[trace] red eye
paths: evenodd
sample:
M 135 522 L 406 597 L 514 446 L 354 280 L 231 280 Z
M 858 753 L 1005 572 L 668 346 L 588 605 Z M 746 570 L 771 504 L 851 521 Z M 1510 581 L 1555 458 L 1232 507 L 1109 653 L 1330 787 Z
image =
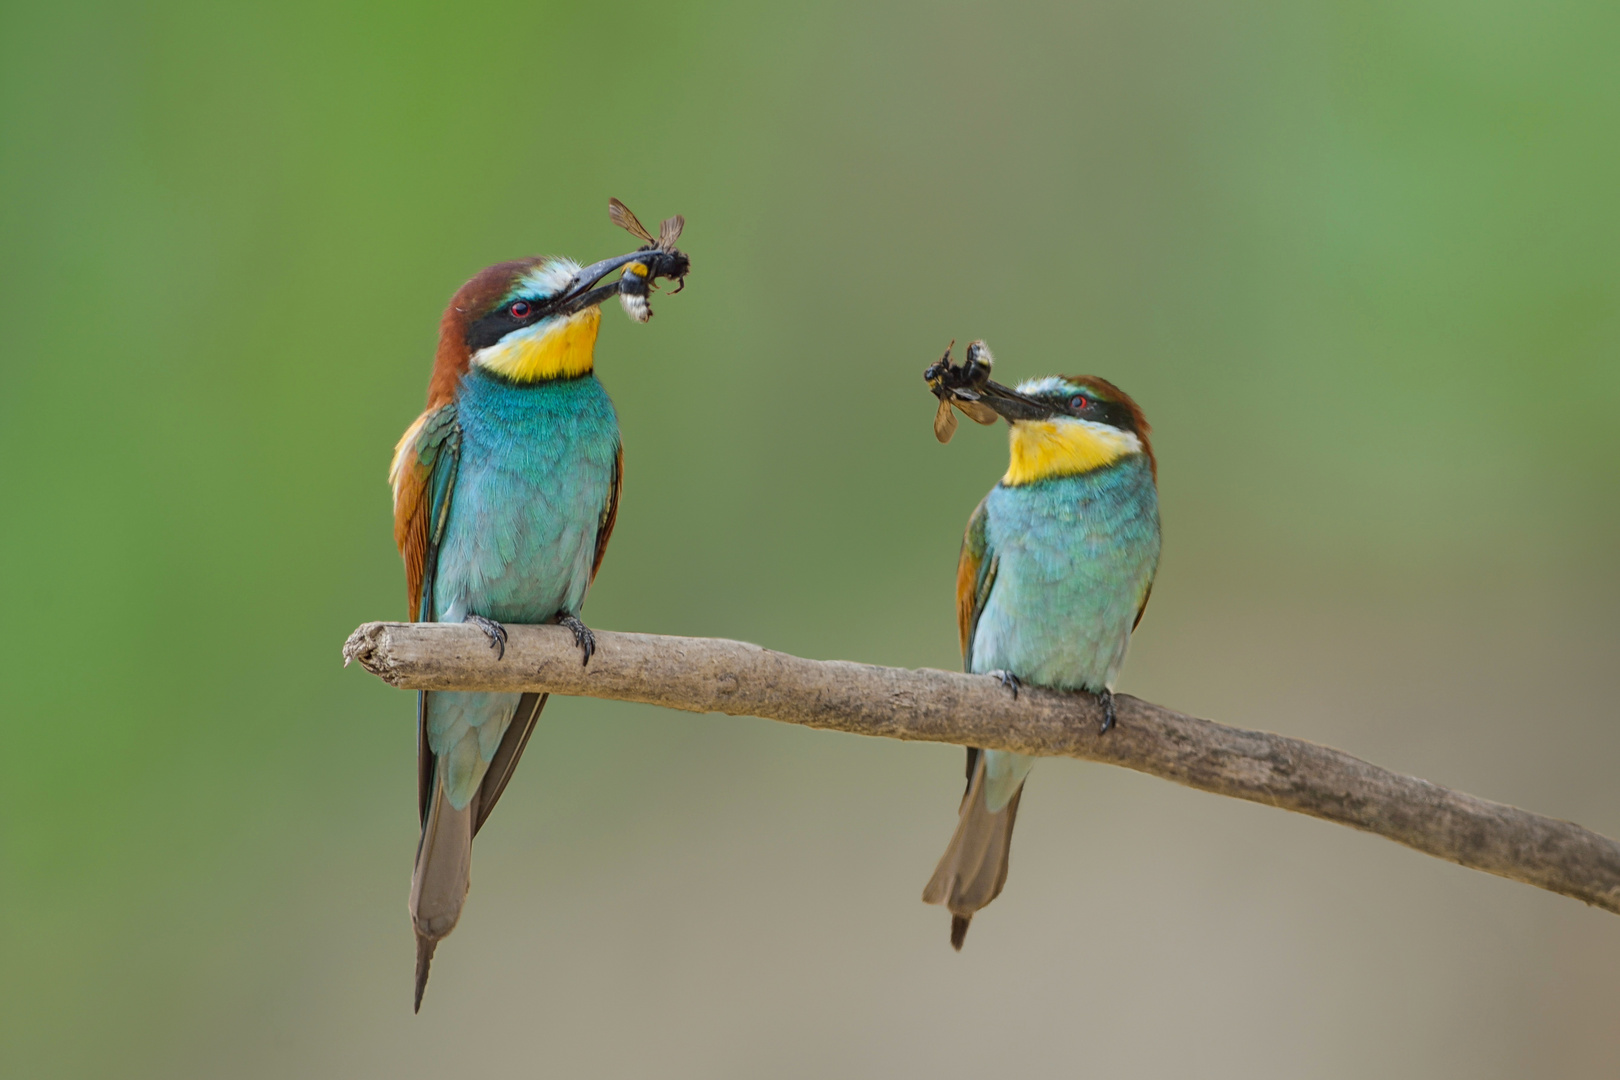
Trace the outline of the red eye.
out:
M 528 302 L 519 300 L 510 305 L 509 310 L 510 315 L 516 319 L 524 319 L 528 317 L 531 311 L 531 307 Z
M 1085 409 L 1089 404 L 1087 397 L 1083 395 L 1077 395 L 1071 399 L 1071 407 L 1077 411 Z

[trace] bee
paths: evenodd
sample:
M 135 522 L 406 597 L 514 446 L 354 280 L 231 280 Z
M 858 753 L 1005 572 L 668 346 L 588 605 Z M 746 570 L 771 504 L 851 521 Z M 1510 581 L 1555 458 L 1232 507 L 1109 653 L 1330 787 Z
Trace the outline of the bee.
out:
M 933 430 L 939 442 L 948 443 L 956 431 L 957 423 L 953 406 L 981 425 L 992 425 L 998 418 L 997 412 L 980 399 L 984 388 L 988 385 L 994 357 L 982 339 L 969 344 L 965 363 L 958 367 L 954 362 L 952 352 L 955 342 L 953 338 L 941 359 L 925 369 L 924 377 L 939 403 L 933 422 Z
M 672 295 L 684 289 L 685 278 L 690 269 L 690 259 L 674 246 L 684 227 L 684 217 L 678 214 L 663 220 L 656 238 L 647 230 L 625 204 L 615 198 L 609 198 L 609 219 L 644 243 L 640 250 L 648 256 L 626 266 L 619 282 L 619 297 L 624 310 L 636 322 L 646 322 L 653 314 L 648 297 L 660 277 L 676 280 L 678 284 Z

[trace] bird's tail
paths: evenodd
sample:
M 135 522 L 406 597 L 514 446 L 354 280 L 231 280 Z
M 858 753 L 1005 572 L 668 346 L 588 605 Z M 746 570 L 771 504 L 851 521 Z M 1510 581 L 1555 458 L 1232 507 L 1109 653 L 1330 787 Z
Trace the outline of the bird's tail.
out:
M 961 805 L 958 826 L 922 896 L 924 902 L 945 905 L 952 915 L 951 946 L 960 951 L 973 915 L 999 895 L 1007 877 L 1011 837 L 1029 764 L 1026 760 L 998 761 L 994 777 L 989 773 L 990 752 L 969 749 L 967 789 Z M 1021 759 L 1021 755 L 1004 754 L 1007 759 Z
M 477 807 L 477 799 L 459 811 L 451 805 L 441 778 L 436 777 L 413 871 L 409 907 L 417 942 L 414 1007 L 419 1011 L 433 954 L 438 941 L 450 933 L 458 921 L 470 882 L 470 858 Z
M 455 928 L 469 889 L 472 841 L 502 795 L 522 754 L 549 695 L 534 693 L 518 695 L 481 695 L 477 706 L 486 709 L 481 722 L 504 725 L 500 741 L 466 807 L 456 810 L 445 787 L 445 763 L 433 753 L 426 736 L 430 700 L 441 695 L 423 692 L 419 702 L 419 789 L 422 829 L 412 879 L 409 906 L 417 943 L 414 1003 L 419 1012 L 432 958 L 438 942 Z

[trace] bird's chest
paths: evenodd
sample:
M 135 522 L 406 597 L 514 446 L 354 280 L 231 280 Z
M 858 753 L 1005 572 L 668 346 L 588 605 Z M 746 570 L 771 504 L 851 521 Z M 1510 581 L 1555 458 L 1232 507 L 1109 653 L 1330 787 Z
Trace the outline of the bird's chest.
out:
M 462 437 L 460 462 L 435 579 L 435 609 L 441 621 L 455 621 L 470 612 L 501 621 L 542 621 L 562 612 L 577 613 L 588 585 L 601 518 L 611 496 L 619 440 L 616 418 L 605 392 L 593 376 L 529 387 L 513 386 L 473 374 L 464 382 L 457 412 Z
M 1143 459 L 1127 459 L 1116 466 L 1086 474 L 993 490 L 987 501 L 986 540 L 997 561 L 996 579 L 976 628 L 972 657 L 974 671 L 1006 669 L 1033 683 L 1055 687 L 1101 689 L 1117 677 L 1137 611 L 1156 570 L 1160 544 L 1156 495 L 1149 466 Z

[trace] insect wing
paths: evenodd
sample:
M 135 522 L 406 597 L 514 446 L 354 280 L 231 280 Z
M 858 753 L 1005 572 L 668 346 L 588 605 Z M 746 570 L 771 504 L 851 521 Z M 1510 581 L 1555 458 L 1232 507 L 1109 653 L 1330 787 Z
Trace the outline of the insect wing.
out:
M 957 398 L 954 403 L 971 419 L 981 425 L 990 425 L 995 423 L 999 417 L 993 408 L 981 401 L 971 401 Z
M 609 213 L 612 223 L 624 229 L 640 240 L 649 244 L 656 243 L 655 239 L 646 229 L 626 205 L 616 198 L 609 198 Z
M 677 214 L 663 220 L 661 224 L 657 244 L 662 249 L 668 251 L 673 249 L 684 228 L 684 216 Z
M 957 424 L 955 414 L 948 399 L 941 398 L 933 423 L 934 434 L 940 443 L 948 443 L 956 432 Z

